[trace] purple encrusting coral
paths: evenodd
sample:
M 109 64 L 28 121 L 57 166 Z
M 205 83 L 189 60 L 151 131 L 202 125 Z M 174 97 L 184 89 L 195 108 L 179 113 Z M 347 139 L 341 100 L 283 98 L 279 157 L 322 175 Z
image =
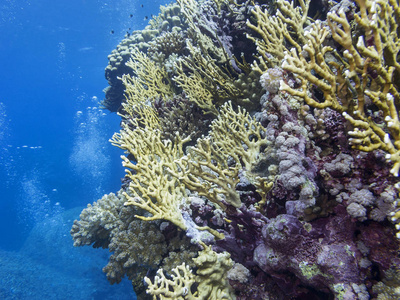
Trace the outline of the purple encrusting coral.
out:
M 400 122 L 398 118 L 399 88 L 399 39 L 397 25 L 400 20 L 400 7 L 398 1 L 357 0 L 334 3 L 304 0 L 293 2 L 279 0 L 266 4 L 260 1 L 180 0 L 162 9 L 160 13 L 130 46 L 132 59 L 130 72 L 122 65 L 125 98 L 119 111 L 123 119 L 121 131 L 110 141 L 127 153 L 122 158 L 128 174 L 118 195 L 107 195 L 83 211 L 79 221 L 75 221 L 71 231 L 75 244 L 108 247 L 113 254 L 104 270 L 112 284 L 127 274 L 141 299 L 400 299 L 400 245 L 396 233 L 400 216 L 398 193 Z M 310 13 L 323 6 L 323 20 L 312 20 Z M 109 92 L 106 101 L 113 101 Z

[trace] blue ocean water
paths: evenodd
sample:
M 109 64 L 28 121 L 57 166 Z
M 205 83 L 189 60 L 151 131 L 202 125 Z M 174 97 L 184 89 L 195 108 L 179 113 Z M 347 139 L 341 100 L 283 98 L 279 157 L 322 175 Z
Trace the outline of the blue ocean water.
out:
M 107 263 L 109 254 L 106 250 L 85 248 L 74 248 L 69 232 L 73 222 L 87 203 L 95 201 L 106 193 L 118 191 L 124 173 L 120 159 L 121 150 L 111 146 L 108 140 L 114 132 L 119 130 L 119 117 L 99 108 L 99 101 L 103 99 L 103 90 L 107 85 L 104 75 L 104 69 L 107 65 L 107 56 L 116 46 L 128 31 L 143 29 L 152 14 L 157 15 L 160 6 L 170 1 L 106 0 L 38 0 L 32 1 L 2 0 L 0 6 L 0 55 L 2 63 L 0 69 L 0 292 L 0 299 L 136 299 L 129 280 L 118 285 L 110 286 L 101 270 Z

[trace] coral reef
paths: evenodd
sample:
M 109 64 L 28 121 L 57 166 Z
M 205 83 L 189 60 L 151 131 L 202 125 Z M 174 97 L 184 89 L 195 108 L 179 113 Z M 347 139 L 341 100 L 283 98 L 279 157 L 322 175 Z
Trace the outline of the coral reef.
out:
M 400 208 L 398 171 L 400 166 L 399 88 L 400 8 L 398 0 L 363 0 L 334 2 L 302 0 L 298 1 L 198 0 L 180 0 L 161 9 L 161 14 L 150 22 L 149 26 L 124 40 L 112 54 L 106 71 L 110 84 L 104 104 L 109 110 L 118 112 L 122 119 L 120 132 L 113 136 L 111 143 L 123 150 L 122 161 L 127 172 L 118 195 L 109 194 L 86 208 L 70 230 L 76 246 L 90 245 L 109 249 L 112 253 L 108 264 L 103 269 L 111 283 L 118 283 L 126 274 L 141 299 L 399 299 Z
M 204 246 L 204 250 L 199 252 L 198 257 L 194 259 L 197 269 L 195 276 L 185 263 L 172 270 L 172 281 L 166 278 L 161 268 L 158 273 L 155 279 L 154 285 L 149 278 L 145 277 L 145 281 L 149 286 L 148 293 L 155 297 L 161 294 L 163 299 L 235 299 L 233 291 L 228 282 L 226 273 L 230 270 L 233 264 L 228 253 L 217 253 L 212 250 L 210 246 Z M 197 285 L 193 293 L 193 288 L 195 284 Z
M 180 7 L 177 3 L 167 6 L 161 6 L 159 15 L 152 18 L 149 25 L 142 30 L 135 31 L 125 36 L 125 37 L 116 48 L 108 57 L 109 63 L 105 70 L 105 76 L 109 84 L 109 86 L 104 90 L 105 94 L 105 98 L 102 103 L 105 108 L 113 112 L 117 112 L 124 100 L 124 92 L 125 88 L 123 84 L 118 78 L 126 74 L 132 74 L 131 69 L 125 64 L 131 59 L 131 52 L 137 49 L 141 51 L 147 51 L 152 45 L 152 41 L 156 39 L 161 35 L 166 35 L 166 32 L 182 32 L 187 26 L 180 11 Z M 155 48 L 159 49 L 160 47 Z

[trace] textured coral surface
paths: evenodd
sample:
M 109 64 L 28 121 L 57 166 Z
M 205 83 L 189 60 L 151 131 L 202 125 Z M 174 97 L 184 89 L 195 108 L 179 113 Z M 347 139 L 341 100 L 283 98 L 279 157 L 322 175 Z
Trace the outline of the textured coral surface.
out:
M 109 249 L 113 254 L 103 270 L 112 285 L 127 275 L 140 299 L 400 299 L 399 219 L 400 211 L 398 172 L 400 165 L 400 124 L 398 116 L 400 79 L 400 6 L 398 0 L 315 1 L 179 0 L 162 9 L 145 29 L 124 40 L 110 56 L 106 73 L 110 86 L 106 91 L 105 108 L 118 112 L 122 119 L 121 130 L 112 137 L 111 143 L 123 150 L 122 161 L 127 170 L 120 191 L 105 196 L 85 209 L 71 230 L 75 246 L 90 245 Z

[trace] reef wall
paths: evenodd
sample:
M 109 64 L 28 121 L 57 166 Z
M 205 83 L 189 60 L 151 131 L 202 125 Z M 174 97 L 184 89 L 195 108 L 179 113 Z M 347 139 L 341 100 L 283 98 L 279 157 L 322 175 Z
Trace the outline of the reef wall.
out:
M 127 171 L 120 191 L 105 196 L 85 209 L 74 223 L 71 231 L 75 246 L 90 245 L 109 249 L 112 254 L 104 271 L 111 284 L 120 282 L 122 276 L 128 276 L 139 299 L 400 299 L 399 225 L 400 213 L 398 174 L 400 166 L 400 124 L 398 115 L 400 78 L 399 0 L 365 0 L 330 2 L 321 0 L 277 1 L 179 0 L 167 6 L 143 29 L 126 38 L 110 55 L 106 73 L 109 84 L 103 106 L 121 116 L 121 130 L 113 136 L 110 143 L 124 150 L 122 161 Z

